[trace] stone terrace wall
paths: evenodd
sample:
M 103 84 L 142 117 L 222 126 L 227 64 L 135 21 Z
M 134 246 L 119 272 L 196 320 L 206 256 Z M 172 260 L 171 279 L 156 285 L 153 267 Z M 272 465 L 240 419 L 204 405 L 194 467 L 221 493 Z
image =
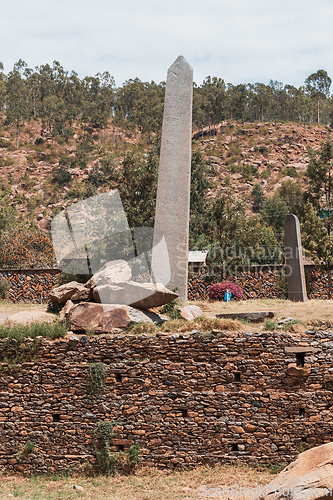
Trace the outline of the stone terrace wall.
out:
M 236 275 L 223 278 L 223 281 L 229 280 L 239 285 L 244 289 L 244 299 L 286 299 L 287 295 L 286 282 L 285 285 L 281 274 L 284 267 L 279 265 L 273 266 L 268 265 L 266 266 L 252 266 L 243 270 L 239 269 Z M 316 269 L 314 265 L 306 265 L 305 270 L 307 281 L 307 288 L 308 298 L 313 299 L 328 299 L 328 281 L 327 272 Z M 211 283 L 206 284 L 202 269 L 189 278 L 188 293 L 189 300 L 206 300 L 208 296 L 207 290 Z M 221 282 L 221 276 L 212 282 L 215 283 Z
M 120 336 L 49 342 L 44 339 L 18 346 L 14 340 L 0 342 L 0 469 L 10 473 L 16 471 L 27 473 L 57 472 L 94 460 L 92 437 L 98 420 L 118 421 L 117 435 L 112 444 L 113 451 L 126 450 L 133 442 L 141 445 L 143 462 L 169 468 L 236 459 L 255 463 L 281 460 L 290 461 L 297 451 L 312 445 L 331 441 L 333 424 L 333 331 L 311 333 L 300 341 L 284 333 L 239 333 L 233 335 L 221 332 L 147 336 Z M 88 395 L 86 372 L 88 363 L 102 362 L 107 365 L 106 387 L 104 393 L 93 398 Z M 36 453 L 20 460 L 16 454 L 27 441 L 36 441 Z M 23 350 L 35 356 L 35 361 L 12 365 Z M 304 367 L 296 367 L 296 356 L 300 365 L 305 362 Z
M 48 301 L 49 293 L 51 289 L 57 285 L 57 278 L 61 271 L 57 269 L 37 269 L 35 270 L 0 270 L 0 276 L 10 281 L 11 287 L 9 291 L 9 299 L 15 302 L 25 302 L 44 303 Z M 241 272 L 239 272 L 235 278 L 230 277 L 224 279 L 229 279 L 240 285 L 244 290 L 244 298 L 248 299 L 253 298 L 286 298 L 286 294 L 282 292 L 280 287 L 277 286 L 277 282 L 281 280 L 281 274 L 282 266 L 254 266 Z M 314 266 L 305 266 L 307 278 L 308 290 L 308 297 L 312 299 L 318 298 L 323 299 L 328 299 L 328 286 L 327 273 L 323 272 L 314 268 Z M 207 300 L 207 290 L 209 285 L 205 281 L 201 270 L 189 278 L 188 291 L 188 296 L 189 300 Z M 214 282 L 221 282 L 220 278 Z
M 57 286 L 57 280 L 60 270 L 56 269 L 35 269 L 30 270 L 0 270 L 0 277 L 4 278 L 10 282 L 9 296 L 7 297 L 14 302 L 22 302 L 43 303 L 47 302 L 51 289 Z

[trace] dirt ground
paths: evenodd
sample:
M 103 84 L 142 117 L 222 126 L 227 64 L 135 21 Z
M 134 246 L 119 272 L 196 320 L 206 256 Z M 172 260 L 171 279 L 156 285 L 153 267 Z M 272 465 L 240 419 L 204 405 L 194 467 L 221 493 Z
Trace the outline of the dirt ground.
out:
M 212 302 L 206 301 L 199 301 L 194 303 L 199 305 L 208 317 L 213 317 L 218 313 L 248 312 L 261 311 L 273 311 L 277 320 L 285 319 L 291 317 L 294 319 L 299 320 L 305 323 L 310 321 L 319 320 L 323 322 L 331 322 L 333 325 L 333 300 L 309 300 L 304 303 L 278 299 L 262 299 L 258 300 L 230 301 L 228 305 L 224 302 L 216 301 Z
M 54 477 L 50 478 L 42 477 L 23 478 L 19 476 L 0 477 L 0 499 L 19 498 L 23 500 L 73 500 L 78 498 L 96 500 L 186 500 L 218 498 L 222 500 L 252 500 L 258 495 L 260 488 L 272 481 L 274 477 L 273 470 L 255 469 L 242 465 L 220 465 L 212 468 L 200 467 L 193 470 L 180 472 L 161 471 L 156 469 L 140 470 L 132 476 L 100 477 L 93 478 L 79 477 Z
M 203 301 L 189 302 L 201 307 L 204 316 L 212 318 L 218 313 L 250 312 L 259 311 L 273 311 L 275 315 L 273 319 L 278 321 L 282 319 L 291 318 L 301 321 L 305 325 L 312 321 L 330 322 L 333 326 L 333 300 L 309 300 L 304 303 L 278 299 L 264 299 L 254 300 L 230 301 L 228 305 L 222 301 Z M 0 301 L 0 324 L 9 316 L 19 312 L 38 311 L 46 311 L 48 304 L 13 303 L 6 301 Z

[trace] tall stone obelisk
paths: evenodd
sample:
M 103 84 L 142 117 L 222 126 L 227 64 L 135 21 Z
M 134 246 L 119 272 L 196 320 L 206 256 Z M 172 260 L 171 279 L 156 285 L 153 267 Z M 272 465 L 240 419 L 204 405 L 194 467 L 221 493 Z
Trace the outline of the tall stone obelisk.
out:
M 297 216 L 291 214 L 286 216 L 284 223 L 285 256 L 286 264 L 286 269 L 288 289 L 288 300 L 297 301 L 303 302 L 307 301 L 307 295 L 302 250 L 300 227 L 299 220 Z
M 168 70 L 166 85 L 160 157 L 154 231 L 154 244 L 152 254 L 152 270 L 155 281 L 165 283 L 170 288 L 177 287 L 180 298 L 183 303 L 187 303 L 188 257 L 189 217 L 190 203 L 192 111 L 193 85 L 193 70 L 183 56 L 179 56 Z M 167 265 L 165 252 L 159 250 L 159 241 L 163 233 L 171 267 Z

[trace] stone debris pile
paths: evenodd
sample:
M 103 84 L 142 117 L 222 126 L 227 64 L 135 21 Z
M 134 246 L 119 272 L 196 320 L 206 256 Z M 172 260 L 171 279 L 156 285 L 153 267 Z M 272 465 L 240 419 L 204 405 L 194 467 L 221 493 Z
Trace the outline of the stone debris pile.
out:
M 160 283 L 139 283 L 133 280 L 131 269 L 125 260 L 115 260 L 107 263 L 84 284 L 73 281 L 60 286 L 52 290 L 49 297 L 53 305 L 64 305 L 60 318 L 62 319 L 68 318 L 71 330 L 75 332 L 82 332 L 90 329 L 98 333 L 112 333 L 120 329 L 124 329 L 134 322 L 163 322 L 167 318 L 148 310 L 152 308 L 161 306 L 177 298 L 178 294 L 168 289 Z

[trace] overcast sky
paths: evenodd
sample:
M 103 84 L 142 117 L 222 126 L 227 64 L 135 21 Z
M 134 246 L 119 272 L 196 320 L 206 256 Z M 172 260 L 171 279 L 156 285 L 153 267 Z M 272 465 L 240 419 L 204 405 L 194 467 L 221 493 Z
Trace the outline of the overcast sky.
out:
M 13 0 L 0 0 L 0 60 L 5 64 L 5 72 L 9 72 L 18 59 L 24 59 L 30 67 L 58 60 L 68 71 L 75 70 L 81 77 L 107 71 L 114 77 L 118 86 L 128 79 L 138 77 L 143 81 L 161 81 L 166 79 L 167 69 L 179 55 L 183 55 L 194 69 L 194 79 L 199 85 L 207 75 L 217 76 L 232 84 L 261 82 L 266 83 L 271 79 L 298 86 L 302 85 L 306 77 L 319 69 L 325 69 L 333 80 L 333 0 L 279 0 L 272 2 L 265 0 L 157 0 Z

